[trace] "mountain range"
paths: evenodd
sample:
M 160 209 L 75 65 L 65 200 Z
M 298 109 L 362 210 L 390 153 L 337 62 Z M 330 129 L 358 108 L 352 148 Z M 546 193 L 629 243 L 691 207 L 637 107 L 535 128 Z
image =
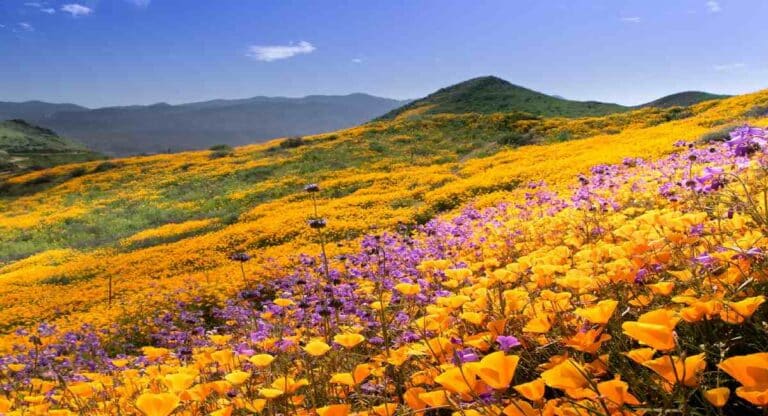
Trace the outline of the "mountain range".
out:
M 665 108 L 675 106 L 687 106 L 703 101 L 723 98 L 727 96 L 694 91 L 673 94 L 639 106 L 627 106 L 596 101 L 575 101 L 521 87 L 494 76 L 486 76 L 468 80 L 439 90 L 423 98 L 413 101 L 388 99 L 360 93 L 340 96 L 314 95 L 301 98 L 263 97 L 229 100 L 215 100 L 175 105 L 164 103 L 91 109 L 73 104 L 55 104 L 38 101 L 18 103 L 0 102 L 0 119 L 22 119 L 79 141 L 92 150 L 113 156 L 204 149 L 219 144 L 242 145 L 280 137 L 307 135 L 333 131 L 362 124 L 372 120 L 390 120 L 403 117 L 411 118 L 436 114 L 493 113 L 519 112 L 538 117 L 575 117 L 598 116 L 646 107 Z
M 144 153 L 153 153 L 206 148 L 216 144 L 241 145 L 278 137 L 302 135 L 332 131 L 360 124 L 400 106 L 407 102 L 361 94 L 351 94 L 343 96 L 327 96 L 317 95 L 300 98 L 261 97 L 233 100 L 216 100 L 177 105 L 162 103 L 144 106 L 131 106 L 90 109 L 72 104 L 53 104 L 36 101 L 20 103 L 0 102 L 0 119 L 23 119 L 31 123 L 53 130 L 66 137 L 75 138 L 93 150 L 116 156 Z

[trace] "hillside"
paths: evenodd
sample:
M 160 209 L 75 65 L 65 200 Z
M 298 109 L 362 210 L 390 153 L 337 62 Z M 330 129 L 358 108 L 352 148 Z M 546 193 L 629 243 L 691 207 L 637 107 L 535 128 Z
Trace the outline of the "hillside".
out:
M 698 91 L 687 91 L 669 95 L 639 106 L 637 107 L 651 107 L 664 108 L 676 106 L 686 107 L 692 105 L 705 101 L 727 98 L 727 95 L 721 95 Z
M 554 116 L 573 117 L 596 116 L 625 111 L 629 108 L 620 105 L 590 101 L 583 102 L 567 100 L 544 94 L 512 84 L 502 79 L 490 76 L 472 79 L 441 89 L 436 92 L 390 112 L 380 118 L 385 121 L 405 115 L 432 114 L 490 113 L 519 111 L 539 116 Z
M 421 99 L 413 101 L 382 116 L 378 120 L 391 120 L 400 117 L 411 117 L 423 115 L 479 113 L 481 114 L 519 112 L 542 117 L 581 117 L 598 116 L 624 112 L 639 108 L 667 108 L 675 106 L 687 107 L 704 101 L 724 98 L 728 96 L 691 91 L 673 94 L 636 107 L 631 107 L 594 101 L 578 101 L 568 100 L 556 95 L 548 95 L 515 85 L 494 76 L 486 76 L 468 80 L 442 89 Z
M 594 118 L 546 119 L 520 114 L 443 114 L 375 123 L 294 141 L 279 140 L 238 148 L 229 154 L 206 151 L 113 160 L 107 170 L 97 163 L 63 166 L 6 179 L 19 193 L 0 199 L 0 317 L 6 381 L 25 389 L 23 398 L 0 399 L 3 409 L 68 409 L 76 413 L 179 414 L 291 413 L 297 406 L 322 415 L 350 415 L 352 410 L 384 415 L 448 408 L 471 414 L 537 415 L 539 407 L 568 413 L 575 404 L 600 414 L 629 414 L 650 402 L 662 413 L 719 413 L 707 403 L 735 389 L 723 414 L 759 414 L 761 385 L 753 388 L 739 366 L 765 367 L 765 357 L 752 355 L 768 345 L 765 333 L 765 208 L 747 198 L 768 191 L 760 160 L 763 129 L 741 129 L 731 144 L 702 142 L 710 132 L 732 132 L 739 123 L 768 126 L 768 119 L 753 110 L 768 106 L 768 90 L 679 109 L 649 108 Z M 510 132 L 537 144 L 509 147 Z
M 341 96 L 309 96 L 301 98 L 259 97 L 237 100 L 221 100 L 175 105 L 162 103 L 145 106 L 112 107 L 95 109 L 68 106 L 21 103 L 15 109 L 12 103 L 0 103 L 0 114 L 7 114 L 9 118 L 20 117 L 56 131 L 65 136 L 78 138 L 90 148 L 111 155 L 125 155 L 199 149 L 205 149 L 217 144 L 242 145 L 279 137 L 314 134 L 354 126 L 392 110 L 406 102 L 360 94 Z
M 85 146 L 59 136 L 54 131 L 29 124 L 23 120 L 15 119 L 0 122 L 0 171 L 17 171 L 32 168 L 44 168 L 66 163 L 84 162 L 103 158 L 104 157 L 88 150 Z

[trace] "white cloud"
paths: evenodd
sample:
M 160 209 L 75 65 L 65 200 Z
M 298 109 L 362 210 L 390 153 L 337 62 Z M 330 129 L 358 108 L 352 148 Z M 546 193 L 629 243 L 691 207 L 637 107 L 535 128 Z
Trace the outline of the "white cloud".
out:
M 710 0 L 706 2 L 706 6 L 708 9 L 710 13 L 717 13 L 721 11 L 722 10 L 720 5 L 718 1 L 712 0 Z
M 22 31 L 30 32 L 34 31 L 34 27 L 30 24 L 26 22 L 21 22 L 17 24 Z
M 141 8 L 145 8 L 149 6 L 151 2 L 151 0 L 125 0 L 128 1 L 128 2 L 133 4 L 136 6 Z
M 47 7 L 47 4 L 39 2 L 25 2 L 24 5 L 28 7 L 34 8 L 39 10 L 40 12 L 48 14 L 52 14 L 56 13 L 54 8 Z
M 621 17 L 620 20 L 624 22 L 633 23 L 637 23 L 641 22 L 641 18 L 640 17 L 636 17 L 632 16 L 634 17 Z
M 93 13 L 93 9 L 79 4 L 67 4 L 61 7 L 61 11 L 69 13 L 74 17 L 84 16 L 89 15 Z
M 353 58 L 351 61 L 354 63 L 359 64 L 363 62 L 363 59 L 359 58 Z
M 714 65 L 713 68 L 716 71 L 720 72 L 724 72 L 736 70 L 741 69 L 746 67 L 746 63 L 737 62 L 739 63 L 734 63 L 724 64 Z
M 253 45 L 249 47 L 246 56 L 259 61 L 269 62 L 282 59 L 286 59 L 301 54 L 307 54 L 312 52 L 317 49 L 310 43 L 305 41 L 301 41 L 296 44 L 291 43 L 287 45 Z

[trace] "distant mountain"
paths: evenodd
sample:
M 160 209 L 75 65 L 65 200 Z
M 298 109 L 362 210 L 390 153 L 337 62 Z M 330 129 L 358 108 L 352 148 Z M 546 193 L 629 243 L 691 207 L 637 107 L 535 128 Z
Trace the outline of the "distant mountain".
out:
M 651 107 L 666 108 L 676 106 L 688 106 L 696 104 L 700 102 L 717 99 L 721 99 L 731 97 L 727 95 L 721 95 L 698 91 L 687 91 L 669 95 L 639 106 L 637 107 Z
M 102 159 L 103 156 L 89 150 L 85 146 L 59 136 L 51 130 L 30 124 L 23 120 L 15 119 L 0 122 L 0 172 L 13 171 L 34 168 L 48 167 L 60 164 Z
M 217 100 L 177 105 L 162 103 L 144 106 L 132 106 L 89 109 L 77 106 L 39 103 L 19 103 L 17 110 L 9 103 L 0 104 L 0 115 L 9 114 L 16 118 L 23 111 L 27 120 L 56 131 L 67 137 L 75 137 L 92 149 L 112 155 L 123 155 L 201 149 L 217 144 L 242 145 L 279 137 L 315 134 L 355 126 L 403 105 L 406 101 L 393 100 L 364 94 L 352 94 L 343 96 L 327 96 L 317 95 L 300 98 L 261 97 L 233 100 Z
M 512 84 L 502 79 L 492 76 L 486 76 L 472 79 L 447 87 L 386 114 L 380 119 L 393 119 L 401 115 L 420 114 L 463 113 L 487 113 L 519 111 L 546 117 L 557 116 L 570 117 L 595 116 L 628 110 L 629 108 L 622 105 L 592 101 L 578 101 L 568 100 L 545 94 Z
M 66 111 L 71 112 L 87 111 L 88 108 L 72 104 L 62 104 L 50 103 L 39 101 L 15 102 L 0 102 L 0 120 L 20 119 L 27 120 L 39 120 L 50 116 L 58 112 Z

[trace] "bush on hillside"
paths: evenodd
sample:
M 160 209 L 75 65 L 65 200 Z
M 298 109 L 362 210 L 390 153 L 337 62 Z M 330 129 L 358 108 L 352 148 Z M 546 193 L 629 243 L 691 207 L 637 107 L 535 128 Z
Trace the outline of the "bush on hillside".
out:
M 211 151 L 210 158 L 213 159 L 231 156 L 234 154 L 234 150 L 232 146 L 224 144 L 215 145 L 210 147 L 209 150 Z
M 283 149 L 297 148 L 306 144 L 302 136 L 298 136 L 294 137 L 288 138 L 280 142 L 279 147 Z

